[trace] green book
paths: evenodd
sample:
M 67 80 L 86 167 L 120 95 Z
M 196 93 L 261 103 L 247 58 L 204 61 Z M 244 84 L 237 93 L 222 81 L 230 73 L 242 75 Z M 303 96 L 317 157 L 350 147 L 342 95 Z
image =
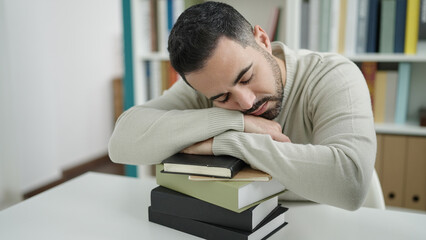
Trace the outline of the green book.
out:
M 396 5 L 396 0 L 382 0 L 380 28 L 379 47 L 379 53 L 393 53 L 394 49 L 394 41 L 395 27 Z
M 182 193 L 210 203 L 230 210 L 236 212 L 241 212 L 264 201 L 281 193 L 285 190 L 284 186 L 274 179 L 267 182 L 240 182 L 218 181 L 192 181 L 188 179 L 188 175 L 165 173 L 163 171 L 163 164 L 156 165 L 156 176 L 157 184 L 162 186 Z

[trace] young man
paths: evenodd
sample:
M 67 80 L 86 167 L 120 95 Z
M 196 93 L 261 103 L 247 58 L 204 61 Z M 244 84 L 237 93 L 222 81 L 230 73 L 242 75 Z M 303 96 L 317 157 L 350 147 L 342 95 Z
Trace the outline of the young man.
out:
M 110 158 L 115 162 L 130 164 L 155 164 L 178 152 L 197 154 L 231 155 L 243 159 L 253 167 L 269 173 L 289 189 L 284 195 L 283 199 L 305 199 L 353 210 L 362 205 L 368 190 L 374 166 L 376 147 L 374 126 L 369 93 L 364 79 L 358 68 L 350 61 L 336 54 L 311 52 L 306 50 L 293 51 L 280 42 L 270 42 L 268 36 L 260 26 L 252 27 L 233 7 L 220 3 L 208 2 L 188 8 L 178 19 L 169 37 L 169 50 L 171 63 L 184 80 L 178 82 L 162 96 L 143 105 L 134 107 L 122 114 L 117 123 L 109 145 Z

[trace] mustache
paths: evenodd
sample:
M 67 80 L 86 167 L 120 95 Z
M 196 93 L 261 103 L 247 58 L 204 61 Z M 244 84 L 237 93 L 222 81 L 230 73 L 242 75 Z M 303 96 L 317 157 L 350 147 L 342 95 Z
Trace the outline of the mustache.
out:
M 252 108 L 249 109 L 243 112 L 243 114 L 249 114 L 255 111 L 266 102 L 271 101 L 278 101 L 282 100 L 278 97 L 277 97 L 269 96 L 271 97 L 267 97 L 263 98 L 255 103 L 256 104 L 253 104 Z

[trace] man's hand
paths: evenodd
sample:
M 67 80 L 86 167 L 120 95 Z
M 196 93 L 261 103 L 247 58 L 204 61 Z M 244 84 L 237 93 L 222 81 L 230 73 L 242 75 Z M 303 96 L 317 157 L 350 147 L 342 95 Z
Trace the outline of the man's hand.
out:
M 181 153 L 193 154 L 206 155 L 213 155 L 212 148 L 213 142 L 213 138 L 211 138 L 197 143 L 182 150 Z
M 282 128 L 277 122 L 263 118 L 251 115 L 244 115 L 244 132 L 250 133 L 267 134 L 271 136 L 273 140 L 281 142 L 291 142 L 289 138 L 285 135 L 282 132 Z

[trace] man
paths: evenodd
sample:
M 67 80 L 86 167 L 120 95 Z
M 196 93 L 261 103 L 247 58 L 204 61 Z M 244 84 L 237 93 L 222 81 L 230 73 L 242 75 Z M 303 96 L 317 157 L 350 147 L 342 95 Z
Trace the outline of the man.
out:
M 162 96 L 143 105 L 134 107 L 122 114 L 117 123 L 109 145 L 110 158 L 115 162 L 130 164 L 158 164 L 164 159 L 178 152 L 197 154 L 231 155 L 242 159 L 253 167 L 269 173 L 289 190 L 284 194 L 283 199 L 306 199 L 352 210 L 359 208 L 365 199 L 374 167 L 376 148 L 375 134 L 370 99 L 365 81 L 359 69 L 350 61 L 336 54 L 311 52 L 306 50 L 294 51 L 279 42 L 270 42 L 268 36 L 260 26 L 252 27 L 234 8 L 221 3 L 208 2 L 188 8 L 179 18 L 172 30 L 169 39 L 169 50 L 171 63 L 184 80 L 178 82 Z

